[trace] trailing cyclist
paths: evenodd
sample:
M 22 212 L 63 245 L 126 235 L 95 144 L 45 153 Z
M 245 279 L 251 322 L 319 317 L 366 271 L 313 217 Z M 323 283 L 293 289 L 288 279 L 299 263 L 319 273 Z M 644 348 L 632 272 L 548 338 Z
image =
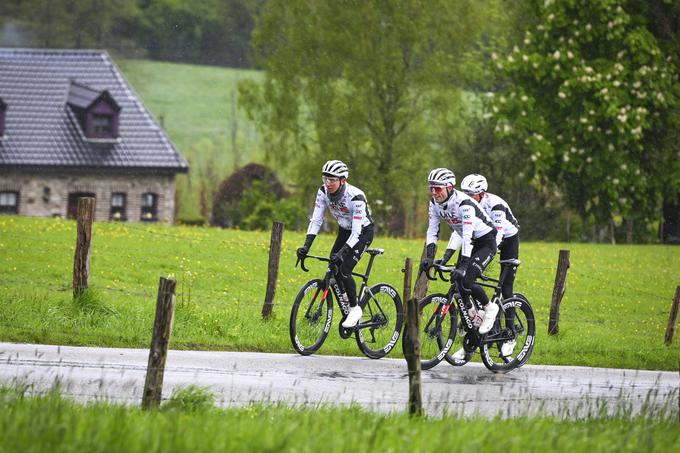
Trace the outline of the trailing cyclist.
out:
M 512 212 L 507 202 L 497 195 L 487 192 L 488 186 L 486 178 L 479 174 L 470 174 L 461 181 L 461 190 L 477 201 L 485 212 L 491 217 L 497 230 L 501 233 L 498 247 L 501 261 L 519 258 L 519 224 Z M 517 265 L 505 265 L 501 264 L 501 274 L 504 267 L 507 267 L 505 279 L 502 288 L 502 293 L 504 300 L 513 296 L 513 285 L 517 269 Z M 515 346 L 515 340 L 504 342 L 500 352 L 504 356 L 511 355 Z
M 374 233 L 374 223 L 370 215 L 370 210 L 365 195 L 363 191 L 347 182 L 349 173 L 347 165 L 339 160 L 330 160 L 322 166 L 322 186 L 318 189 L 314 210 L 309 225 L 305 242 L 303 246 L 297 249 L 297 256 L 302 259 L 308 252 L 324 221 L 324 214 L 327 208 L 339 224 L 339 231 L 330 254 L 331 263 L 335 265 L 339 270 L 336 278 L 343 284 L 350 307 L 349 313 L 341 326 L 348 328 L 354 327 L 362 317 L 362 310 L 357 301 L 356 284 L 352 276 L 352 271 L 372 241 Z
M 478 330 L 481 335 L 491 330 L 499 310 L 498 304 L 489 303 L 489 299 L 482 287 L 475 283 L 476 278 L 481 275 L 494 256 L 497 248 L 496 230 L 491 220 L 474 199 L 454 188 L 456 182 L 454 173 L 446 168 L 436 168 L 431 171 L 428 177 L 429 189 L 432 196 L 429 206 L 429 224 L 426 243 L 426 255 L 421 264 L 421 273 L 433 264 L 440 222 L 443 219 L 453 231 L 443 258 L 436 263 L 445 265 L 458 248 L 461 248 L 453 277 L 457 279 L 463 299 L 467 305 L 471 304 L 470 295 L 482 305 L 484 314 Z M 462 349 L 453 355 L 465 357 L 465 351 Z

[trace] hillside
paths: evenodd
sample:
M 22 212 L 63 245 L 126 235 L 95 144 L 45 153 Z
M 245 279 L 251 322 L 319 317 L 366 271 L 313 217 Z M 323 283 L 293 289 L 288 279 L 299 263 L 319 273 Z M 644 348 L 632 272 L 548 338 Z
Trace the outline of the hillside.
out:
M 116 64 L 150 111 L 163 126 L 173 141 L 189 162 L 191 169 L 189 176 L 178 176 L 178 187 L 179 203 L 178 218 L 197 218 L 200 214 L 199 198 L 202 184 L 212 185 L 230 174 L 236 165 L 243 165 L 252 160 L 257 160 L 259 151 L 258 134 L 254 126 L 237 106 L 236 99 L 238 81 L 245 78 L 258 78 L 260 73 L 255 71 L 150 61 L 146 60 L 116 60 Z M 233 127 L 236 131 L 235 141 L 232 137 Z

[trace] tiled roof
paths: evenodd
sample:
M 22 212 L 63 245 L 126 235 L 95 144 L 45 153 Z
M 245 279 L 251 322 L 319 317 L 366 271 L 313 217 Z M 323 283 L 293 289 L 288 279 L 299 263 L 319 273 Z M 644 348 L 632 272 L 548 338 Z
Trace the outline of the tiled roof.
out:
M 0 97 L 7 105 L 4 136 L 0 141 L 0 168 L 21 166 L 138 169 L 148 169 L 184 172 L 188 171 L 188 164 L 158 124 L 143 105 L 106 52 L 90 50 L 0 49 Z M 120 107 L 119 139 L 106 146 L 87 140 L 75 116 L 66 105 L 73 82 L 90 90 L 107 91 Z

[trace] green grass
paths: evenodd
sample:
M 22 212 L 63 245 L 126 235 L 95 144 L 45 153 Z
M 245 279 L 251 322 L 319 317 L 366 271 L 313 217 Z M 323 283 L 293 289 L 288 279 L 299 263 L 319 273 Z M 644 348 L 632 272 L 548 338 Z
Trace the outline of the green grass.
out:
M 410 418 L 404 413 L 388 415 L 368 412 L 357 407 L 335 408 L 324 406 L 292 408 L 281 405 L 254 405 L 236 409 L 204 408 L 200 410 L 176 408 L 149 411 L 102 402 L 91 405 L 78 404 L 53 392 L 37 397 L 12 389 L 0 389 L 0 452 L 81 451 L 93 452 L 248 451 L 343 451 L 464 451 L 545 452 L 549 451 L 648 452 L 667 452 L 680 450 L 680 433 L 676 418 L 656 413 L 633 416 L 623 414 L 607 417 L 596 416 L 576 421 L 546 416 L 485 420 L 449 416 L 438 418 Z
M 270 233 L 191 227 L 98 223 L 94 224 L 90 279 L 91 294 L 87 298 L 72 302 L 71 285 L 76 228 L 74 221 L 1 216 L 0 229 L 0 341 L 145 348 L 149 347 L 159 277 L 173 275 L 177 280 L 177 304 L 171 348 L 186 349 L 291 352 L 287 321 L 293 300 L 304 282 L 323 273 L 323 266 L 310 263 L 312 272 L 306 273 L 294 268 L 296 248 L 304 241 L 304 234 L 285 231 L 273 319 L 264 322 L 260 315 L 265 294 Z M 680 283 L 680 247 L 572 244 L 522 243 L 516 289 L 530 298 L 537 318 L 537 341 L 530 363 L 666 370 L 678 370 L 680 358 L 680 337 L 670 347 L 664 346 L 664 335 L 675 289 Z M 372 246 L 386 249 L 385 255 L 377 258 L 370 282 L 387 282 L 402 291 L 404 257 L 419 258 L 423 241 L 377 237 Z M 561 310 L 559 336 L 547 336 L 547 326 L 558 253 L 563 247 L 571 250 L 571 266 Z M 342 340 L 337 333 L 337 316 L 330 334 L 319 354 L 360 355 L 353 339 Z M 323 234 L 315 242 L 311 252 L 323 254 L 329 250 L 335 235 Z M 430 285 L 430 292 L 447 290 L 443 282 Z M 391 356 L 401 356 L 400 341 Z M 491 267 L 490 274 L 497 274 L 498 267 Z
M 198 203 L 201 181 L 206 179 L 205 172 L 208 167 L 216 174 L 218 184 L 234 170 L 234 152 L 240 153 L 240 166 L 261 157 L 258 133 L 253 123 L 248 120 L 245 112 L 232 104 L 232 96 L 236 96 L 238 81 L 247 78 L 259 78 L 262 74 L 257 71 L 140 60 L 117 60 L 116 63 L 148 109 L 163 126 L 174 143 L 189 162 L 191 169 L 190 176 L 178 176 L 178 191 L 180 195 L 179 218 L 194 218 L 198 216 Z M 231 123 L 234 107 L 238 126 L 235 152 L 231 139 Z

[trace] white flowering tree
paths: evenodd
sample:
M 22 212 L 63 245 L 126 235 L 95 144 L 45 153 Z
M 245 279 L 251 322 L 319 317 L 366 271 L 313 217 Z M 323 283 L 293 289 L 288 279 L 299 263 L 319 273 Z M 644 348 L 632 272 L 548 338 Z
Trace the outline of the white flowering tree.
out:
M 592 216 L 596 221 L 613 223 L 615 215 L 631 220 L 658 217 L 662 196 L 670 191 L 677 194 L 680 183 L 678 145 L 669 141 L 669 128 L 677 129 L 678 88 L 678 54 L 669 54 L 651 30 L 649 17 L 635 12 L 642 3 L 622 0 L 547 0 L 535 2 L 540 22 L 527 30 L 522 44 L 506 55 L 493 55 L 495 67 L 510 81 L 506 91 L 496 94 L 488 104 L 487 117 L 496 120 L 496 132 L 520 146 L 526 153 L 534 183 L 552 185 L 571 207 L 584 216 Z

